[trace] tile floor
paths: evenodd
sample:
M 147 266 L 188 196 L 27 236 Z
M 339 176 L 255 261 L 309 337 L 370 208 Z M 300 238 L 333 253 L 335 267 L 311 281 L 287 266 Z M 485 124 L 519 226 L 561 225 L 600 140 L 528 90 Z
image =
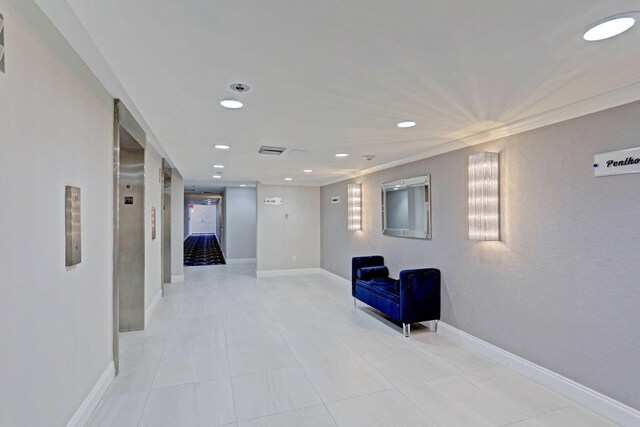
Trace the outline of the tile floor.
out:
M 405 339 L 398 328 L 383 320 L 363 305 L 354 309 L 349 287 L 320 275 L 255 279 L 252 264 L 186 268 L 186 283 L 167 285 L 166 294 L 145 331 L 123 334 L 121 338 L 121 370 L 89 422 L 89 426 L 314 426 L 607 426 L 615 424 L 536 383 L 479 355 L 473 354 L 425 328 L 413 332 L 410 339 Z

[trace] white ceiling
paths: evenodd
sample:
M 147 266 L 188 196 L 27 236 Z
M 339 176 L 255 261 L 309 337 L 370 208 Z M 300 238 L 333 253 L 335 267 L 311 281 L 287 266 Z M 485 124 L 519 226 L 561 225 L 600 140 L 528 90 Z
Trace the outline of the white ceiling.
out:
M 285 183 L 283 177 L 295 178 L 290 184 L 317 185 L 387 165 L 459 147 L 453 141 L 469 144 L 640 98 L 640 24 L 618 38 L 587 44 L 580 38 L 588 25 L 608 16 L 639 9 L 638 0 L 452 0 L 232 1 L 196 0 L 166 1 L 148 0 L 66 0 L 188 184 L 211 183 L 214 163 L 225 164 L 224 180 L 216 180 L 215 186 L 243 182 Z M 298 150 L 278 157 L 258 155 L 256 150 L 264 143 Z M 242 110 L 227 110 L 217 105 L 220 98 L 234 96 L 246 104 Z M 251 92 L 235 95 L 228 86 L 236 81 L 250 84 Z M 412 129 L 398 129 L 395 123 L 409 119 L 419 123 Z M 213 150 L 213 143 L 231 144 L 231 151 Z M 335 159 L 337 152 L 350 153 L 349 159 Z M 374 161 L 362 160 L 364 154 L 376 154 Z M 607 93 L 618 97 L 607 105 Z M 304 168 L 314 169 L 314 174 L 302 174 Z M 588 105 L 583 110 L 569 106 Z

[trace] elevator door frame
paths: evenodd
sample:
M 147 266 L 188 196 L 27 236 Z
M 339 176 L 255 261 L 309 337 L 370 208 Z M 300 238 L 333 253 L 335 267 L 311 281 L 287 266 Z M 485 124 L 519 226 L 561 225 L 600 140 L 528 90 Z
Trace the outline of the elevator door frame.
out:
M 172 169 L 165 158 L 163 160 L 162 170 L 163 176 L 162 212 L 162 254 L 161 258 L 162 270 L 162 277 L 161 282 L 162 295 L 164 298 L 165 292 L 165 283 L 171 283 L 172 278 L 171 253 L 171 191 Z
M 129 111 L 119 99 L 114 100 L 114 137 L 113 160 L 113 177 L 114 181 L 113 192 L 114 213 L 113 260 L 113 305 L 112 309 L 113 317 L 113 356 L 115 371 L 117 376 L 119 372 L 119 344 L 120 320 L 119 269 L 118 255 L 119 247 L 120 211 L 120 169 L 121 127 L 141 146 L 142 150 L 146 150 L 146 134 Z M 142 203 L 144 204 L 144 194 L 143 192 Z M 144 247 L 144 232 L 143 234 L 143 249 Z M 144 205 L 143 206 L 143 218 L 144 216 Z

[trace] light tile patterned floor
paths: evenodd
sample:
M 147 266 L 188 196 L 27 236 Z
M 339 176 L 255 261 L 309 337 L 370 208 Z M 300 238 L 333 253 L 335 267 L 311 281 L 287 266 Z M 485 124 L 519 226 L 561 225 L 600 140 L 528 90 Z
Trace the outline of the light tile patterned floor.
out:
M 415 331 L 409 340 L 403 337 L 400 329 L 383 320 L 363 305 L 354 309 L 349 286 L 318 275 L 255 279 L 252 264 L 186 268 L 186 283 L 167 285 L 166 295 L 157 308 L 146 331 L 123 334 L 121 338 L 121 370 L 89 422 L 89 426 L 289 426 L 293 427 L 354 426 L 607 426 L 615 424 L 546 388 L 459 346 L 425 328 Z

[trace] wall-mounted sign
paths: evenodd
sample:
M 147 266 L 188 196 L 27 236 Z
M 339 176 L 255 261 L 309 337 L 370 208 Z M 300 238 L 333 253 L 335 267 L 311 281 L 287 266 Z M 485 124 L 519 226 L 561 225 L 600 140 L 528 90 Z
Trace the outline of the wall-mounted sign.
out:
M 265 198 L 264 200 L 264 204 L 267 205 L 281 205 L 282 203 L 282 199 L 280 198 L 275 197 L 273 198 Z
M 640 173 L 640 147 L 633 148 L 605 153 L 595 154 L 594 157 L 594 176 L 596 177 L 635 173 Z
M 151 215 L 152 235 L 152 240 L 155 240 L 156 238 L 156 212 L 155 207 L 152 207 L 151 210 Z
M 331 197 L 331 202 L 332 204 L 336 204 L 340 203 L 340 197 L 338 196 L 335 196 Z
M 66 266 L 72 266 L 81 263 L 81 209 L 80 188 L 71 186 L 65 186 L 65 226 Z
M 131 196 L 125 196 L 124 199 L 124 204 L 127 205 L 133 205 L 133 197 Z

